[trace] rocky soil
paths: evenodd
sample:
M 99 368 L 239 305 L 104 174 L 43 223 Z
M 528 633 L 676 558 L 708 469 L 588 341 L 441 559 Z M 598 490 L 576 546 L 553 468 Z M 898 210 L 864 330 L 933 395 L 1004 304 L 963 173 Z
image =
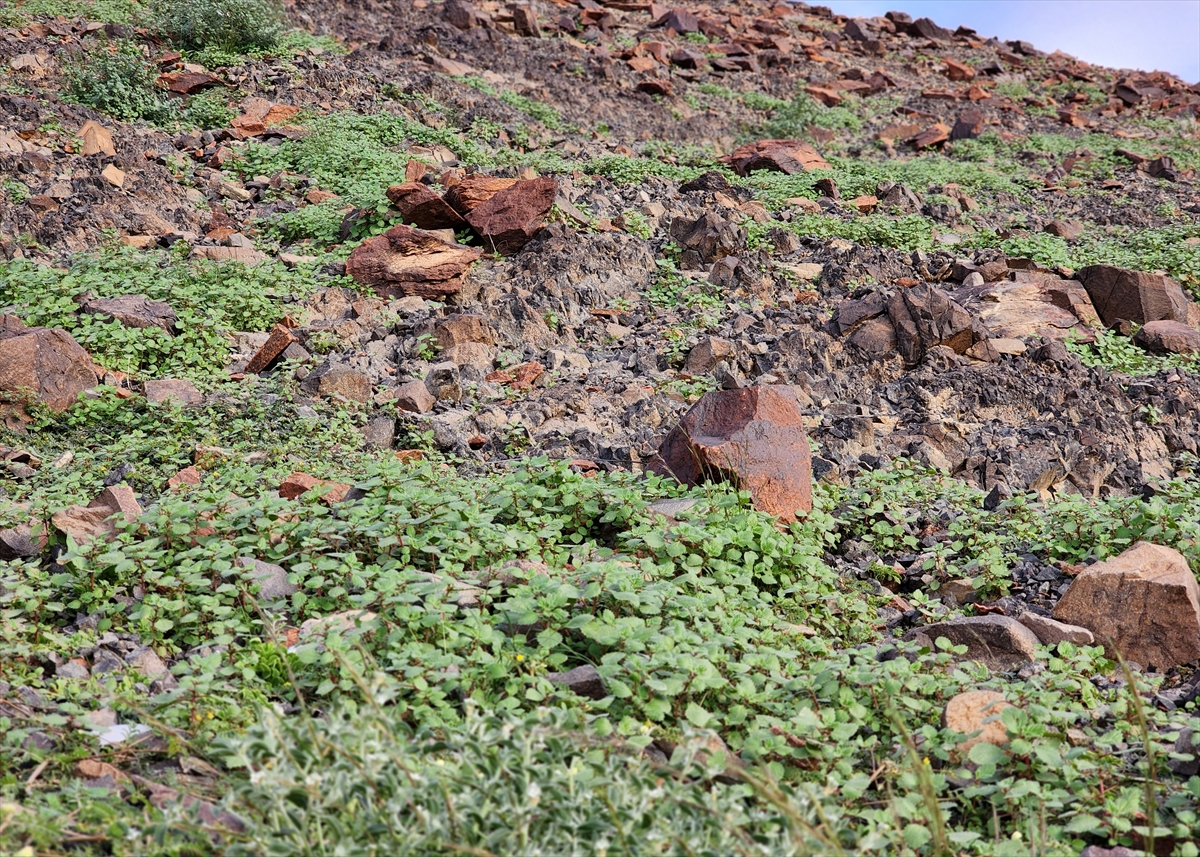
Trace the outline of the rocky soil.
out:
M 292 2 L 287 10 L 294 24 L 338 43 L 204 67 L 127 23 L 35 16 L 0 31 L 0 297 L 0 389 L 6 393 L 4 559 L 56 567 L 66 545 L 113 539 L 184 491 L 227 490 L 213 461 L 234 453 L 197 443 L 170 466 L 115 460 L 77 472 L 45 426 L 66 426 L 78 398 L 241 413 L 252 401 L 300 427 L 345 422 L 354 440 L 328 459 L 261 452 L 258 490 L 294 501 L 316 488 L 329 506 L 367 497 L 342 454 L 435 461 L 467 478 L 547 457 L 591 478 L 655 473 L 687 484 L 732 483 L 784 528 L 813 514 L 814 494 L 862 484 L 905 460 L 924 478 L 951 478 L 988 512 L 1022 503 L 1144 503 L 1193 479 L 1200 443 L 1200 194 L 1199 88 L 1162 73 L 1116 70 L 902 14 L 855 20 L 803 3 L 488 2 Z M 843 531 L 821 560 L 877 598 L 871 622 L 881 635 L 929 644 L 942 635 L 996 672 L 1029 670 L 1040 645 L 1103 643 L 1167 681 L 1148 697 L 1164 711 L 1182 710 L 1199 695 L 1200 601 L 1186 540 L 1111 551 L 1083 546 L 1080 564 L 1041 548 L 1012 555 L 1001 579 L 968 564 L 952 579 L 927 572 L 953 538 L 934 498 L 889 519 L 912 539 L 898 548 Z M 136 261 L 255 268 L 304 287 L 267 295 L 279 311 L 257 329 L 221 329 L 222 369 L 170 372 L 110 365 L 18 296 L 26 263 L 64 272 L 97 251 Z M 126 123 L 64 97 L 62 70 L 81 49 L 121 37 L 137 40 L 182 104 L 203 91 L 225 93 L 232 118 L 220 128 Z M 170 691 L 170 669 L 208 653 L 111 633 L 90 649 L 29 656 L 46 674 L 82 680 L 129 667 L 154 680 L 147 693 Z M 70 321 L 181 335 L 195 307 L 123 289 L 70 295 Z M 278 598 L 298 592 L 282 566 L 243 556 L 245 572 Z M 21 684 L 0 668 L 4 695 Z

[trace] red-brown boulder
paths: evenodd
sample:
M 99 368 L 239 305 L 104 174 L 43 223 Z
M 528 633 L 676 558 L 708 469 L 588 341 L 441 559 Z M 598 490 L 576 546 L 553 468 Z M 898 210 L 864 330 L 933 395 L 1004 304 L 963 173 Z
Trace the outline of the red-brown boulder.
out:
M 1087 291 L 1102 321 L 1108 326 L 1120 319 L 1140 324 L 1163 319 L 1187 323 L 1188 302 L 1179 284 L 1168 276 L 1133 271 L 1106 265 L 1084 267 L 1075 275 Z
M 684 415 L 679 426 L 670 433 L 648 466 L 651 471 L 663 475 L 671 475 L 689 487 L 708 481 L 727 481 L 751 493 L 755 507 L 786 522 L 795 521 L 798 512 L 809 512 L 812 507 L 811 454 L 799 404 L 790 386 L 764 386 L 708 393 Z
M 400 213 L 405 222 L 427 230 L 449 228 L 457 231 L 467 227 L 466 221 L 444 200 L 425 185 L 417 181 L 411 181 L 388 188 L 386 195 Z
M 558 183 L 554 178 L 541 177 L 530 180 L 519 181 L 497 193 L 469 213 L 466 219 L 483 242 L 485 248 L 504 255 L 514 254 L 523 248 L 543 224 L 543 219 L 553 205 L 558 191 Z
M 64 411 L 74 403 L 80 394 L 96 385 L 97 378 L 91 357 L 64 329 L 28 328 L 16 315 L 0 315 L 0 392 L 19 396 L 28 393 L 57 413 Z
M 830 165 L 812 146 L 800 140 L 790 139 L 788 140 L 762 140 L 744 145 L 719 160 L 732 167 L 737 174 L 745 176 L 754 171 L 765 170 L 782 172 L 786 174 L 798 174 L 816 170 L 831 169 Z
M 366 241 L 353 251 L 346 263 L 346 273 L 358 283 L 371 286 L 381 298 L 412 296 L 440 299 L 459 290 L 463 273 L 481 254 L 480 250 L 444 240 L 426 231 L 400 225 Z

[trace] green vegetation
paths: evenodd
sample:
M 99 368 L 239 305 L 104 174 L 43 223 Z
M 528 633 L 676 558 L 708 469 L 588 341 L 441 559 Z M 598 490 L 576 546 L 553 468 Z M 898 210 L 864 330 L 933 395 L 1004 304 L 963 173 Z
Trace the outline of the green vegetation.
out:
M 478 76 L 464 76 L 459 81 L 487 95 L 495 97 L 502 102 L 515 108 L 530 117 L 540 122 L 549 130 L 559 130 L 564 126 L 559 112 L 546 104 L 508 90 L 499 91 L 493 86 Z
M 145 17 L 149 27 L 182 49 L 195 50 L 214 48 L 239 53 L 272 48 L 285 29 L 285 17 L 282 4 L 274 0 L 150 0 Z
M 36 19 L 63 16 L 69 18 L 82 17 L 89 20 L 121 24 L 132 23 L 142 8 L 139 0 L 5 0 L 0 6 L 0 26 L 11 27 L 21 27 Z
M 172 253 L 151 256 L 126 248 L 114 248 L 96 255 L 77 258 L 69 269 L 59 269 L 18 260 L 0 263 L 0 306 L 10 308 L 28 324 L 65 328 L 103 367 L 146 377 L 180 376 L 203 380 L 223 370 L 230 348 L 225 332 L 267 330 L 285 313 L 280 301 L 284 296 L 303 295 L 316 287 L 310 271 L 289 271 L 280 263 L 267 263 L 251 267 L 236 263 L 187 262 Z M 97 299 L 136 294 L 170 304 L 177 316 L 177 332 L 173 335 L 160 328 L 131 328 L 107 318 L 78 312 L 78 302 L 89 294 Z
M 158 72 L 137 44 L 126 41 L 117 43 L 110 49 L 106 44 L 97 44 L 68 58 L 64 63 L 65 94 L 68 99 L 109 114 L 123 121 L 146 120 L 162 124 L 174 117 L 175 109 L 165 90 L 157 85 Z

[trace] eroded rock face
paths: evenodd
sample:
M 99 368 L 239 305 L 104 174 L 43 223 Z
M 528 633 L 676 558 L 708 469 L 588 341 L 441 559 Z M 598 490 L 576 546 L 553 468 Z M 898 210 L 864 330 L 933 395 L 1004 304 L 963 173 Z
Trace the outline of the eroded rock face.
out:
M 1187 300 L 1179 284 L 1168 276 L 1128 270 L 1105 265 L 1085 267 L 1077 273 L 1105 326 L 1121 319 L 1139 324 L 1160 320 L 1187 321 Z
M 97 379 L 91 356 L 63 329 L 28 328 L 15 315 L 0 316 L 0 391 L 17 396 L 27 393 L 56 412 L 63 412 L 74 403 L 80 394 L 96 385 Z
M 1036 282 L 1016 282 L 1002 281 L 961 288 L 955 292 L 955 298 L 965 308 L 977 316 L 995 336 L 1020 339 L 1032 336 L 1040 336 L 1059 341 L 1072 338 L 1089 342 L 1093 337 L 1084 320 L 1089 314 L 1094 320 L 1096 315 L 1086 292 L 1079 283 L 1061 280 L 1062 286 L 1051 286 Z
M 688 486 L 708 481 L 729 481 L 750 492 L 756 508 L 776 516 L 783 522 L 795 520 L 798 512 L 808 512 L 812 508 L 811 456 L 800 407 L 790 387 L 764 387 L 708 392 L 684 417 L 667 437 L 648 467 L 655 473 L 674 476 Z
M 959 354 L 967 353 L 974 345 L 989 340 L 989 331 L 958 303 L 940 290 L 928 285 L 920 285 L 909 289 L 897 291 L 887 303 L 887 312 L 895 330 L 897 348 L 909 366 L 918 363 L 931 348 L 944 345 Z
M 468 223 L 444 199 L 420 182 L 411 181 L 388 188 L 386 194 L 388 198 L 401 214 L 405 222 L 427 230 L 448 228 L 458 230 L 465 229 Z
M 365 242 L 352 252 L 346 263 L 346 273 L 359 283 L 373 287 L 378 295 L 386 298 L 412 296 L 439 299 L 459 291 L 463 274 L 482 253 L 479 249 L 448 242 L 426 231 L 401 225 Z
M 1173 549 L 1145 542 L 1139 542 L 1118 556 L 1091 566 L 1078 576 L 1053 611 L 1053 618 L 1091 630 L 1100 643 L 1112 647 L 1127 660 L 1159 671 L 1200 658 L 1200 587 L 1184 556 Z
M 1191 354 L 1200 353 L 1200 332 L 1178 321 L 1158 320 L 1146 323 L 1134 336 L 1134 341 L 1146 350 L 1156 353 Z

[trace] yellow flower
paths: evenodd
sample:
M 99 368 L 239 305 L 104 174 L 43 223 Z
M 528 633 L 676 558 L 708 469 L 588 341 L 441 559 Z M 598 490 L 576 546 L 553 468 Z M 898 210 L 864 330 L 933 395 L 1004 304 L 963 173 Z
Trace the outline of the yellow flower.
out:
M 517 654 L 515 659 L 519 662 L 521 662 L 524 660 L 524 656 L 521 654 Z
M 924 765 L 929 766 L 931 763 L 928 757 L 926 757 L 922 759 L 923 766 Z

